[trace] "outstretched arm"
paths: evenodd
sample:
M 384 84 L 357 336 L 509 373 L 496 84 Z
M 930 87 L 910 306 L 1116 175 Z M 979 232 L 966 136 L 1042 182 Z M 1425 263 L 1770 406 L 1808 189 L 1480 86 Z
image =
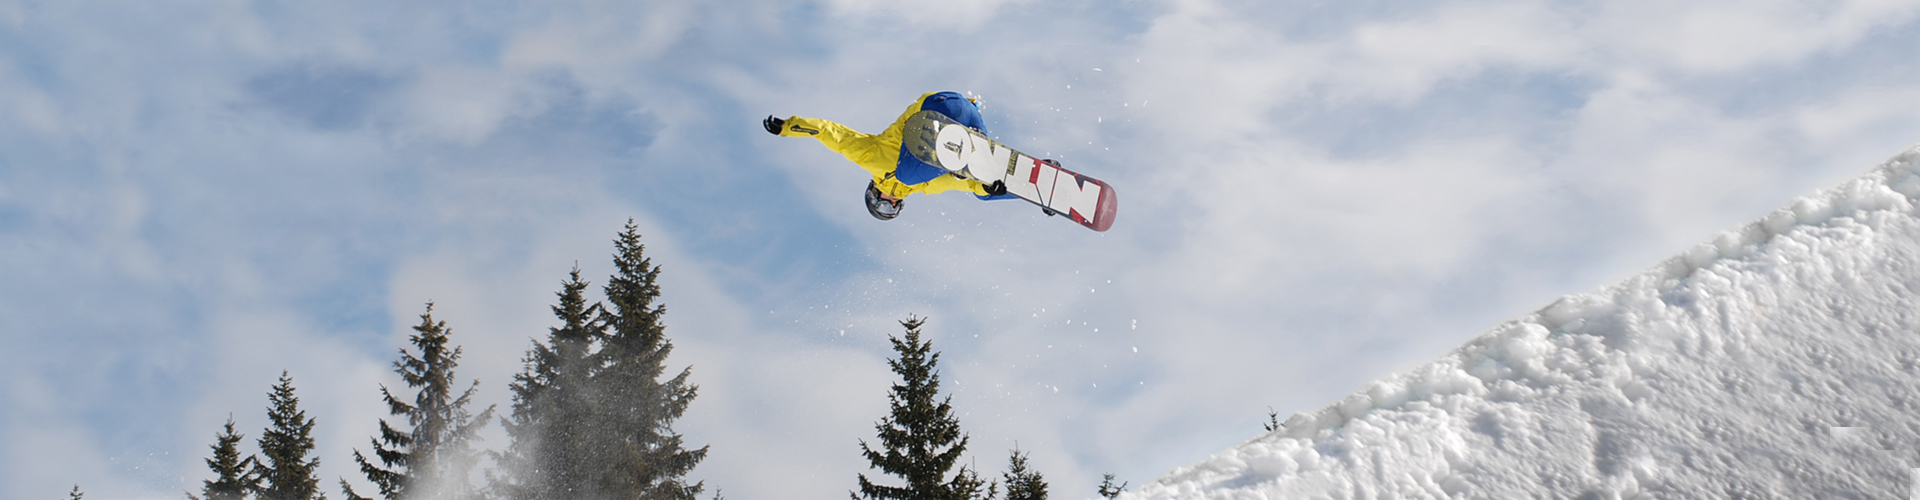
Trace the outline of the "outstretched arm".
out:
M 785 120 L 780 132 L 780 136 L 799 137 L 814 137 L 829 149 L 841 154 L 847 159 L 859 165 L 877 177 L 893 171 L 897 146 L 888 147 L 874 135 L 864 134 L 832 121 L 821 119 L 794 116 Z

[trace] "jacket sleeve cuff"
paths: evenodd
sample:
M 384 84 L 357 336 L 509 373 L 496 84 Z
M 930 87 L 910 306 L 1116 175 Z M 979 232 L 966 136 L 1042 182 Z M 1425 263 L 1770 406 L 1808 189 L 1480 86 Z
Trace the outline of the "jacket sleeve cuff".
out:
M 789 137 L 812 137 L 820 134 L 822 127 L 812 119 L 803 118 L 798 116 L 793 116 L 786 119 L 779 135 Z

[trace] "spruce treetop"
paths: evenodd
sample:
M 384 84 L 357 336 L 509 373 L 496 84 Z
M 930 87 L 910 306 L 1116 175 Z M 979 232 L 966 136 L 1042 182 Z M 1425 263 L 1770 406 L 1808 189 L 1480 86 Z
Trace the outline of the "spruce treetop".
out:
M 889 360 L 889 365 L 901 380 L 889 389 L 890 414 L 875 425 L 881 446 L 877 451 L 862 439 L 860 446 L 871 466 L 907 481 L 904 487 L 884 486 L 873 483 L 863 474 L 859 475 L 860 495 L 868 499 L 932 500 L 968 500 L 978 495 L 985 484 L 970 468 L 963 467 L 952 480 L 946 478 L 966 449 L 968 438 L 961 430 L 957 418 L 953 416 L 949 398 L 939 398 L 938 353 L 932 350 L 931 343 L 922 340 L 920 328 L 926 320 L 911 316 L 900 323 L 906 330 L 904 338 L 889 336 L 898 358 Z
M 253 474 L 263 483 L 256 493 L 262 500 L 309 500 L 326 498 L 318 489 L 317 469 L 320 461 L 317 457 L 310 460 L 306 458 L 315 446 L 311 433 L 315 423 L 299 407 L 292 380 L 284 370 L 278 382 L 269 395 L 270 405 L 268 413 L 270 424 L 259 439 L 258 444 L 264 463 L 256 462 Z
M 230 414 L 222 433 L 216 435 L 216 444 L 210 446 L 213 450 L 213 456 L 205 461 L 210 470 L 215 473 L 216 479 L 203 481 L 202 494 L 206 500 L 241 500 L 250 492 L 258 489 L 260 480 L 248 470 L 256 465 L 255 456 L 240 457 L 237 444 L 245 438 L 235 432 L 235 424 Z M 202 498 L 193 496 L 189 494 L 189 498 Z
M 705 458 L 708 448 L 685 449 L 682 436 L 672 431 L 672 423 L 682 416 L 697 394 L 697 388 L 689 383 L 690 367 L 670 379 L 661 380 L 674 345 L 665 335 L 665 306 L 656 303 L 662 291 L 657 283 L 661 269 L 647 257 L 636 224 L 630 219 L 615 241 L 614 272 L 604 289 L 608 305 L 599 316 L 608 336 L 600 353 L 603 367 L 595 380 L 609 400 L 623 403 L 604 406 L 602 429 L 612 434 L 610 441 L 619 445 L 608 452 L 608 462 L 616 469 L 637 472 L 615 475 L 609 485 L 619 496 L 679 500 L 692 500 L 705 488 L 702 483 L 688 484 L 681 478 Z
M 591 303 L 583 296 L 588 285 L 575 267 L 552 309 L 562 325 L 552 328 L 545 342 L 536 341 L 524 359 L 524 368 L 511 385 L 515 400 L 511 412 L 502 422 L 511 440 L 506 451 L 496 454 L 498 475 L 489 475 L 495 492 L 507 499 L 582 498 L 642 498 L 666 500 L 692 500 L 705 489 L 702 483 L 688 483 L 683 477 L 705 457 L 708 448 L 686 449 L 683 437 L 671 429 L 698 392 L 689 382 L 690 368 L 666 379 L 666 360 L 672 350 L 662 319 L 666 308 L 658 303 L 660 267 L 645 255 L 637 225 L 630 219 L 615 241 L 615 271 L 604 286 L 605 302 Z
M 1010 453 L 1008 471 L 1002 476 L 1005 481 L 1007 495 L 1006 500 L 1045 500 L 1047 496 L 1047 485 L 1041 473 L 1028 468 L 1028 455 L 1021 453 L 1017 448 Z
M 1123 482 L 1118 485 L 1114 484 L 1115 474 L 1108 473 L 1103 475 L 1102 483 L 1098 487 L 1097 493 L 1102 497 L 1109 499 L 1113 499 L 1126 490 L 1127 483 Z
M 411 401 L 396 396 L 383 384 L 381 393 L 392 415 L 405 416 L 408 431 L 400 431 L 383 418 L 380 422 L 380 436 L 372 441 L 376 454 L 384 467 L 373 464 L 356 449 L 353 456 L 362 471 L 386 499 L 460 499 L 472 496 L 467 476 L 477 460 L 477 454 L 469 446 L 476 432 L 492 418 L 494 407 L 490 406 L 477 416 L 470 414 L 466 408 L 478 386 L 477 380 L 457 396 L 452 392 L 456 379 L 455 372 L 462 350 L 459 346 L 449 348 L 452 330 L 432 316 L 433 304 L 429 302 L 409 341 L 418 353 L 401 348 L 394 369 L 408 386 L 417 390 Z M 342 487 L 348 498 L 360 498 L 343 479 Z

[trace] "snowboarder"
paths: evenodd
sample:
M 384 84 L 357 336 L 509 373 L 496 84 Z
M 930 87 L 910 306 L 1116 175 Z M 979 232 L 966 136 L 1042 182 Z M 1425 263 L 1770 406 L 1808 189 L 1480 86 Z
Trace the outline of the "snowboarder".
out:
M 811 136 L 869 172 L 873 177 L 866 189 L 865 202 L 871 215 L 880 220 L 890 220 L 899 215 L 905 197 L 912 194 L 965 190 L 984 200 L 1009 199 L 1005 182 L 998 181 L 988 184 L 954 175 L 946 170 L 917 159 L 903 150 L 903 128 L 909 117 L 924 110 L 935 111 L 971 128 L 984 132 L 984 123 L 977 102 L 951 91 L 925 93 L 904 111 L 892 125 L 878 135 L 863 134 L 841 124 L 822 119 L 795 116 L 784 119 L 768 116 L 763 122 L 764 129 L 775 135 L 794 137 Z

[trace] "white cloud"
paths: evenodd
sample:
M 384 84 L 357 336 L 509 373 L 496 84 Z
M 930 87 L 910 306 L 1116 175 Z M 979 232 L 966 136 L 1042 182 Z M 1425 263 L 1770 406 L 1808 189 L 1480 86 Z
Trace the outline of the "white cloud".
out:
M 1715 73 L 1794 61 L 1815 53 L 1841 50 L 1877 29 L 1909 23 L 1920 10 L 1920 2 L 1905 1 L 1867 0 L 1826 2 L 1768 1 L 1723 1 L 1676 4 L 1661 2 L 1607 2 L 1592 20 L 1590 36 L 1605 43 L 1618 59 L 1614 64 L 1654 65 L 1684 72 Z
M 411 131 L 429 139 L 450 141 L 469 146 L 477 145 L 499 129 L 503 122 L 518 114 L 530 111 L 524 107 L 526 94 L 516 84 L 522 83 L 493 70 L 469 67 L 449 66 L 419 69 L 416 73 L 415 83 L 406 102 Z
M 1313 73 L 1290 70 L 1317 67 L 1324 57 L 1314 48 L 1288 44 L 1276 33 L 1261 29 L 1257 23 L 1207 3 L 1181 4 L 1180 9 L 1154 19 L 1151 27 L 1142 35 L 1137 49 L 1145 67 L 1133 73 L 1135 80 L 1123 87 L 1127 101 L 1144 106 L 1157 105 L 1148 126 L 1165 131 L 1181 133 L 1180 138 L 1232 138 L 1259 131 L 1267 111 L 1282 103 L 1303 97 L 1298 94 L 1310 84 Z M 1182 150 L 1207 146 L 1203 143 L 1190 145 Z
M 1854 138 L 1877 135 L 1890 128 L 1897 130 L 1911 126 L 1905 108 L 1887 103 L 1920 102 L 1920 90 L 1910 88 L 1864 86 L 1837 96 L 1831 100 L 1813 103 L 1793 112 L 1794 126 L 1797 132 L 1811 141 L 1827 144 L 1851 142 Z
M 20 28 L 25 23 L 27 15 L 26 6 L 24 0 L 10 0 L 12 1 L 0 2 L 0 21 L 10 25 L 16 29 Z
M 1025 4 L 1027 0 L 963 0 L 934 3 L 900 2 L 883 0 L 827 0 L 830 8 L 838 14 L 883 23 L 895 20 L 901 20 L 915 27 L 928 26 L 962 32 L 972 31 L 999 14 L 1003 6 Z
M 124 463 L 125 456 L 115 456 L 98 443 L 97 431 L 81 424 L 62 419 L 41 417 L 14 420 L 8 432 L 0 435 L 7 443 L 5 456 L 11 474 L 38 479 L 32 482 L 16 482 L 0 487 L 0 492 L 17 499 L 67 493 L 73 486 L 79 486 L 84 493 L 95 496 L 111 496 L 117 498 L 162 498 L 120 478 L 132 464 Z M 58 492 L 52 485 L 58 485 Z
M 588 81 L 606 82 L 610 79 L 631 78 L 631 74 L 597 74 L 613 70 L 633 70 L 635 64 L 658 56 L 683 39 L 696 23 L 698 2 L 669 1 L 640 4 L 595 4 L 559 6 L 541 25 L 513 32 L 508 39 L 500 61 L 506 67 L 516 69 L 534 69 L 548 67 L 563 67 L 582 74 L 592 74 Z
M 1552 71 L 1579 65 L 1587 43 L 1570 33 L 1574 23 L 1548 5 L 1534 2 L 1464 2 L 1442 5 L 1429 17 L 1361 25 L 1354 29 L 1351 39 L 1337 42 L 1344 46 L 1322 64 L 1339 78 L 1334 94 L 1362 93 L 1404 102 L 1419 98 L 1441 79 L 1470 77 L 1479 72 L 1495 69 L 1514 71 Z
M 52 137 L 64 131 L 66 125 L 57 106 L 47 94 L 29 85 L 10 84 L 0 81 L 8 91 L 4 92 L 6 101 L 0 101 L 0 110 L 15 118 L 12 124 L 22 126 L 37 134 Z

